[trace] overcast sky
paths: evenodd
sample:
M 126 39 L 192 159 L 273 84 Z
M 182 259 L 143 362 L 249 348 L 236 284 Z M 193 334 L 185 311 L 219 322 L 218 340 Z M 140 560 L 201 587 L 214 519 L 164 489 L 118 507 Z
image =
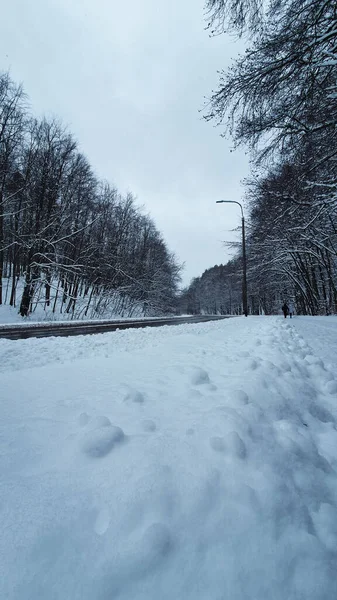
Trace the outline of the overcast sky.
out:
M 220 130 L 202 120 L 199 110 L 203 107 L 204 99 L 217 85 L 217 71 L 230 63 L 240 50 L 239 44 L 227 36 L 210 38 L 204 27 L 203 0 L 130 0 L 126 2 L 114 0 L 11 0 L 2 5 L 0 47 L 0 70 L 9 70 L 13 79 L 24 84 L 34 115 L 58 116 L 72 131 L 97 174 L 115 184 L 121 192 L 132 191 L 162 232 L 169 247 L 185 265 L 183 280 L 185 284 L 211 266 L 227 261 L 230 256 L 222 244 L 223 240 L 235 239 L 236 234 L 229 232 L 240 223 L 239 206 L 214 204 L 217 199 L 241 200 L 243 191 L 240 182 L 248 174 L 248 160 L 243 152 L 230 153 L 231 143 L 220 137 Z

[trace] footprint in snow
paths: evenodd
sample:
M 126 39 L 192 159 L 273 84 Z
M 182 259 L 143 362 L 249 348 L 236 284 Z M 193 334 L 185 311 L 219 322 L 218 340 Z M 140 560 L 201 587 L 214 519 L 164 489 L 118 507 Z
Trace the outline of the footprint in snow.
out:
M 244 405 L 248 404 L 249 400 L 249 398 L 247 394 L 242 390 L 235 390 L 231 392 L 231 399 L 237 404 Z
M 233 431 L 228 434 L 228 442 L 231 453 L 238 458 L 243 459 L 245 459 L 247 454 L 246 449 L 246 447 L 243 441 L 237 432 Z
M 151 564 L 156 564 L 166 557 L 172 549 L 172 540 L 170 532 L 167 526 L 162 523 L 154 523 L 147 528 L 147 529 L 144 533 L 141 544 L 143 557 L 145 561 Z
M 325 388 L 328 393 L 333 395 L 336 394 L 337 394 L 337 383 L 335 380 L 331 380 L 326 383 Z
M 155 571 L 170 554 L 174 546 L 172 536 L 170 531 L 166 525 L 158 522 L 151 525 L 147 528 L 140 539 L 133 540 L 126 552 L 117 555 L 113 561 L 109 561 L 105 563 L 103 573 L 100 578 L 99 585 L 100 585 L 99 598 L 115 598 L 119 597 L 127 592 L 127 597 L 131 597 L 135 585 L 143 580 L 147 581 L 153 571 Z M 131 587 L 130 593 L 128 593 L 130 585 Z M 145 583 L 140 587 L 144 588 Z
M 246 458 L 247 453 L 245 444 L 237 432 L 233 431 L 227 435 L 226 439 L 222 437 L 214 437 L 210 438 L 210 444 L 211 448 L 217 452 L 221 453 L 225 453 L 226 451 L 236 457 L 242 459 Z
M 84 412 L 80 414 L 78 418 L 78 422 L 81 427 L 83 427 L 87 425 L 90 419 L 89 415 L 85 412 Z
M 247 358 L 250 357 L 250 353 L 247 351 L 241 351 L 237 353 L 238 356 L 243 358 Z
M 149 419 L 147 419 L 142 421 L 142 427 L 145 432 L 154 432 L 156 429 L 156 425 L 154 421 Z
M 332 414 L 326 409 L 322 406 L 313 402 L 309 405 L 308 409 L 310 414 L 315 418 L 324 423 L 328 423 L 330 422 L 334 423 L 334 418 Z
M 253 371 L 257 369 L 259 366 L 259 362 L 257 360 L 253 359 L 251 359 L 248 363 L 247 368 Z
M 264 366 L 271 372 L 277 376 L 282 375 L 282 372 L 272 361 L 268 360 L 264 360 Z
M 279 366 L 280 366 L 282 373 L 291 372 L 291 365 L 286 361 L 282 361 L 284 362 L 281 362 Z
M 330 504 L 326 503 L 322 503 L 319 508 L 317 512 L 312 512 L 311 517 L 312 517 L 317 534 L 322 543 L 332 552 L 335 552 L 337 545 L 337 537 L 336 514 L 336 507 Z
M 197 400 L 201 398 L 203 398 L 203 394 L 198 390 L 194 389 L 192 389 L 188 391 L 188 397 L 192 400 Z
M 310 353 L 311 354 L 306 353 L 304 357 L 305 361 L 311 365 L 316 365 L 321 367 L 324 368 L 324 364 L 322 360 L 321 359 L 314 356 Z
M 203 388 L 205 390 L 212 392 L 217 390 L 218 389 L 217 386 L 211 383 L 207 384 L 205 384 Z
M 224 438 L 215 436 L 216 437 L 211 437 L 209 441 L 210 443 L 211 448 L 217 452 L 222 453 L 224 453 L 226 450 L 226 446 Z

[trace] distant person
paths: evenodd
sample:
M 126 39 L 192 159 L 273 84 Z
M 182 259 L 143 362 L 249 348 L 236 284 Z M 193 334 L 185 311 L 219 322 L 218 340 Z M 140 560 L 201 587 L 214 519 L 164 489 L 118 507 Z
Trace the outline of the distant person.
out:
M 284 316 L 284 318 L 286 318 L 288 314 L 289 310 L 289 308 L 286 302 L 285 301 L 282 307 L 282 309 Z
M 292 317 L 294 313 L 294 304 L 291 302 L 289 302 L 288 309 L 290 318 L 292 318 Z

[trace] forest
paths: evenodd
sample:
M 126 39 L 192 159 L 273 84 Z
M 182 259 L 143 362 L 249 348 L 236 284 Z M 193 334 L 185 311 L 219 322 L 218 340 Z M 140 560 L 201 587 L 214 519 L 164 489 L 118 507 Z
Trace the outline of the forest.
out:
M 55 119 L 35 119 L 28 107 L 28 99 L 21 86 L 15 84 L 7 73 L 0 73 L 0 303 L 16 307 L 23 318 L 41 309 L 52 318 L 87 318 L 168 314 L 174 310 L 181 269 L 175 257 L 168 249 L 163 237 L 152 220 L 137 204 L 132 194 L 122 195 L 115 186 L 97 179 L 86 157 L 80 151 L 72 134 Z
M 231 136 L 234 148 L 243 147 L 251 154 L 252 175 L 244 183 L 244 201 L 246 220 L 248 299 L 250 312 L 270 314 L 279 310 L 283 300 L 294 300 L 298 314 L 331 314 L 337 312 L 337 4 L 330 0 L 269 0 L 265 3 L 258 0 L 207 0 L 208 28 L 212 35 L 227 33 L 245 38 L 246 51 L 234 60 L 230 68 L 221 72 L 218 87 L 207 101 L 205 119 L 219 126 L 221 135 Z M 239 246 L 233 261 L 226 265 L 207 270 L 184 291 L 181 303 L 191 311 L 241 312 L 241 295 L 242 263 Z

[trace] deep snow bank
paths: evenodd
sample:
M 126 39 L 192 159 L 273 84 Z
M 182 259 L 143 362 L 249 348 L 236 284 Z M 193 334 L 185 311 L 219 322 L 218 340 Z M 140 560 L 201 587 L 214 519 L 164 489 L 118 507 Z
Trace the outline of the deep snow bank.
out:
M 323 342 L 314 320 L 286 322 L 277 317 L 243 319 L 171 328 L 125 331 L 82 338 L 12 341 L 0 340 L 2 413 L 0 447 L 1 491 L 0 598 L 23 600 L 36 598 L 84 600 L 144 599 L 313 600 L 336 598 L 337 506 L 337 481 L 336 382 L 333 370 L 317 350 Z

